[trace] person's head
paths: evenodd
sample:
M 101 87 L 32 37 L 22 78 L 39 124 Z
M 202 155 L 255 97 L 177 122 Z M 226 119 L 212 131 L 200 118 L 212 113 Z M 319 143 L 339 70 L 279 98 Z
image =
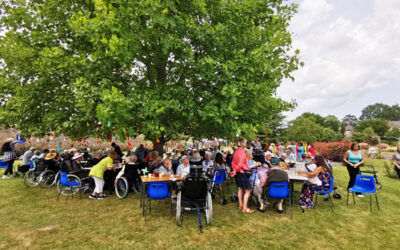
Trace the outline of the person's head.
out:
M 190 161 L 188 156 L 186 155 L 184 155 L 181 159 L 181 163 L 185 165 L 185 166 L 190 163 L 188 162 Z
M 156 160 L 157 156 L 158 156 L 158 152 L 154 150 L 150 152 L 149 155 L 150 160 L 152 161 Z
M 271 165 L 274 166 L 279 166 L 280 162 L 279 158 L 277 157 L 272 157 L 270 160 Z
M 159 154 L 156 158 L 156 162 L 157 164 L 161 164 L 161 163 L 163 159 L 164 158 L 160 155 Z
M 252 150 L 248 149 L 245 149 L 244 151 L 246 155 L 247 160 L 251 160 L 253 158 L 253 154 Z
M 240 138 L 238 142 L 239 142 L 240 147 L 243 149 L 246 147 L 247 143 L 247 139 L 243 138 Z
M 193 160 L 197 161 L 201 160 L 201 156 L 199 152 L 195 151 L 197 152 L 195 152 L 192 154 L 192 158 Z
M 268 150 L 265 154 L 265 159 L 268 163 L 270 161 L 272 157 L 272 153 L 269 151 Z
M 137 156 L 135 154 L 131 154 L 131 156 L 130 154 L 128 158 L 127 156 L 126 163 L 135 163 L 137 160 Z
M 313 147 L 312 148 L 314 147 L 313 143 L 308 143 L 309 147 Z
M 116 146 L 117 146 L 115 142 L 112 142 L 111 145 L 114 149 Z
M 172 163 L 171 158 L 167 156 L 163 161 L 163 164 L 169 169 L 173 168 L 172 167 Z
M 222 165 L 225 161 L 225 159 L 222 153 L 217 153 L 215 157 L 215 163 L 219 165 Z
M 40 151 L 39 150 L 35 150 L 34 153 L 34 155 L 39 156 L 40 155 Z
M 322 155 L 317 155 L 315 158 L 315 163 L 317 166 L 318 167 L 322 166 L 326 172 L 328 172 L 332 173 L 332 170 L 328 165 L 325 159 Z
M 47 155 L 50 151 L 48 150 L 50 149 L 45 149 L 44 148 L 43 153 Z
M 287 154 L 286 153 L 282 153 L 280 156 L 282 160 L 286 160 L 287 158 Z
M 99 160 L 100 159 L 103 157 L 104 153 L 102 150 L 98 150 L 94 155 L 95 158 Z
M 298 141 L 298 146 L 303 146 L 303 143 L 299 142 Z
M 65 149 L 63 152 L 64 156 L 65 155 L 69 154 L 69 150 Z
M 108 157 L 112 158 L 113 160 L 117 160 L 119 157 L 116 151 L 115 150 L 111 150 L 109 154 L 108 152 Z
M 352 151 L 356 151 L 360 150 L 360 147 L 358 143 L 352 143 L 350 147 L 350 148 Z
M 105 155 L 107 155 L 111 152 L 111 148 L 106 148 L 105 153 Z
M 30 147 L 29 150 L 29 151 L 33 151 L 31 152 L 35 151 L 35 148 L 34 147 Z
M 143 143 L 142 145 L 141 143 L 139 146 L 139 149 L 143 149 L 144 147 Z
M 208 150 L 206 153 L 205 151 L 205 158 L 207 161 L 210 160 L 211 156 L 211 154 Z
M 301 157 L 304 161 L 306 157 L 306 154 L 304 152 L 301 156 Z

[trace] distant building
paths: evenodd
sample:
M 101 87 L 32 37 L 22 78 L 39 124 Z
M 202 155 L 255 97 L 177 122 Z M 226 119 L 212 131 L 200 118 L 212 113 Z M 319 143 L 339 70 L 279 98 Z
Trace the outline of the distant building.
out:
M 348 138 L 352 136 L 352 134 L 354 131 L 354 127 L 351 125 L 347 125 L 345 128 L 345 134 L 344 132 L 345 137 L 349 137 Z

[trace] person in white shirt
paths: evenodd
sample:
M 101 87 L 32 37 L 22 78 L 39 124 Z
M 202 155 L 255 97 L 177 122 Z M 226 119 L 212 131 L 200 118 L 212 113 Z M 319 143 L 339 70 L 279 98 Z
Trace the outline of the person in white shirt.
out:
M 207 170 L 213 167 L 213 161 L 211 159 L 211 154 L 208 150 L 205 154 L 205 158 L 203 162 L 202 161 L 203 170 Z
M 182 174 L 186 175 L 190 174 L 190 166 L 189 162 L 190 160 L 188 156 L 184 155 L 181 159 L 181 164 L 178 166 L 176 174 L 178 175 L 182 175 Z

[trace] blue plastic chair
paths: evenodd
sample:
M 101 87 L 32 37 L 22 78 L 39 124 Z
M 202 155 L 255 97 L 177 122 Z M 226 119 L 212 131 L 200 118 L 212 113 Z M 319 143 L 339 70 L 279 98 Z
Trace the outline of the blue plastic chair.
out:
M 148 187 L 147 196 L 147 200 L 149 204 L 149 210 L 151 213 L 151 200 L 162 200 L 166 198 L 171 197 L 170 193 L 168 191 L 168 186 L 166 182 L 149 182 Z M 143 214 L 146 218 L 147 211 L 146 204 L 146 200 L 143 205 Z M 172 217 L 172 200 L 171 198 L 170 205 L 170 214 Z
M 326 194 L 328 195 L 328 199 L 330 203 L 330 205 L 332 212 L 334 212 L 333 207 L 334 207 L 330 194 L 332 193 L 334 186 L 334 176 L 332 176 L 330 180 L 330 183 L 329 190 L 325 191 L 317 191 L 316 195 L 314 208 L 316 207 L 317 203 L 318 197 L 321 193 L 321 195 L 326 195 Z
M 35 162 L 34 161 L 30 161 L 30 169 L 36 168 L 35 167 Z
M 67 194 L 67 197 L 66 202 L 67 202 L 70 195 L 71 194 L 73 196 L 72 188 L 75 187 L 79 187 L 80 198 L 82 199 L 81 190 L 81 183 L 75 182 L 71 182 L 68 180 L 68 176 L 66 172 L 61 171 L 59 172 L 60 180 L 60 185 L 61 185 L 57 199 L 57 201 L 58 201 L 61 194 L 64 190 L 65 189 L 69 189 L 70 193 Z
M 213 196 L 217 195 L 220 196 L 221 200 L 221 205 L 226 205 L 227 203 L 227 201 L 224 195 L 224 191 L 222 185 L 224 181 L 225 179 L 226 181 L 226 173 L 225 169 L 215 169 L 214 172 L 212 179 L 211 186 L 212 194 Z M 216 186 L 216 185 L 220 185 L 220 191 Z
M 369 194 L 370 198 L 370 210 L 372 213 L 372 196 L 374 193 L 376 201 L 376 202 L 378 209 L 379 210 L 380 210 L 377 196 L 376 192 L 375 179 L 373 176 L 363 175 L 357 175 L 356 178 L 354 186 L 348 189 L 347 196 L 347 204 L 348 206 L 349 192 L 351 192 L 352 193 L 354 205 L 356 203 L 354 193 L 356 193 Z
M 8 165 L 7 162 L 4 162 L 3 159 L 0 159 L 0 168 L 7 168 Z
M 272 182 L 270 185 L 268 194 L 267 195 L 266 199 L 270 198 L 277 199 L 283 199 L 288 201 L 290 209 L 290 214 L 292 219 L 293 218 L 291 204 L 290 196 L 289 183 L 287 182 Z M 268 219 L 269 216 L 268 209 L 268 204 L 265 209 L 266 209 L 266 213 Z

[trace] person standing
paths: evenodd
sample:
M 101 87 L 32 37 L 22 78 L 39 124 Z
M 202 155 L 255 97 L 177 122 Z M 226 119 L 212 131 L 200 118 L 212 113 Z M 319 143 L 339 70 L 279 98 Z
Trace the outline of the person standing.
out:
M 103 193 L 103 188 L 105 183 L 104 178 L 104 172 L 107 170 L 114 170 L 115 172 L 115 168 L 113 168 L 113 163 L 119 156 L 114 150 L 109 153 L 109 155 L 99 162 L 99 163 L 92 167 L 89 173 L 89 176 L 92 177 L 95 183 L 95 188 L 93 192 L 89 197 L 91 199 L 103 199 L 107 197 Z
M 296 153 L 296 146 L 294 141 L 292 141 L 291 140 L 290 145 L 287 146 L 287 150 L 291 152 L 289 153 L 294 156 L 298 155 Z
M 135 153 L 137 157 L 139 163 L 141 163 L 145 158 L 147 154 L 147 149 L 143 147 L 145 146 L 143 144 L 139 144 L 141 145 L 136 149 Z
M 114 142 L 113 141 L 111 145 L 119 157 L 120 158 L 119 161 L 121 161 L 121 160 L 124 155 L 122 152 L 121 148 Z
M 304 154 L 304 148 L 303 143 L 299 142 L 298 141 L 298 145 L 296 149 L 297 155 L 298 160 L 302 159 L 302 155 Z
M 2 146 L 2 153 L 4 154 L 4 158 L 3 161 L 7 163 L 7 167 L 2 177 L 2 179 L 9 179 L 8 174 L 9 172 L 12 178 L 13 172 L 13 166 L 14 162 L 17 157 L 16 153 L 15 152 L 15 146 L 17 143 L 17 141 L 13 141 L 13 138 L 8 138 L 4 144 Z
M 352 143 L 350 149 L 345 153 L 343 161 L 346 163 L 346 166 L 349 173 L 349 178 L 348 189 L 354 186 L 356 177 L 360 172 L 359 166 L 361 166 L 364 162 L 365 161 L 362 156 L 362 153 L 358 144 L 356 143 Z M 355 193 L 360 197 L 364 197 L 361 193 Z
M 397 152 L 395 152 L 392 156 L 392 163 L 394 164 L 394 168 L 398 176 L 398 177 L 400 181 L 400 146 L 397 147 Z
M 254 210 L 249 209 L 247 204 L 249 199 L 252 188 L 249 179 L 245 174 L 245 170 L 250 170 L 244 150 L 246 147 L 247 141 L 245 138 L 241 138 L 239 141 L 240 144 L 238 148 L 234 153 L 232 163 L 232 168 L 233 170 L 230 175 L 235 177 L 236 183 L 238 189 L 239 209 L 244 213 L 254 213 Z
M 315 149 L 313 143 L 308 143 L 308 151 L 311 155 L 314 159 L 315 157 Z
M 36 148 L 32 147 L 24 153 L 22 159 L 21 167 L 18 168 L 18 171 L 23 173 L 23 174 L 27 172 L 29 170 L 30 166 L 30 160 L 32 157 L 35 149 Z

